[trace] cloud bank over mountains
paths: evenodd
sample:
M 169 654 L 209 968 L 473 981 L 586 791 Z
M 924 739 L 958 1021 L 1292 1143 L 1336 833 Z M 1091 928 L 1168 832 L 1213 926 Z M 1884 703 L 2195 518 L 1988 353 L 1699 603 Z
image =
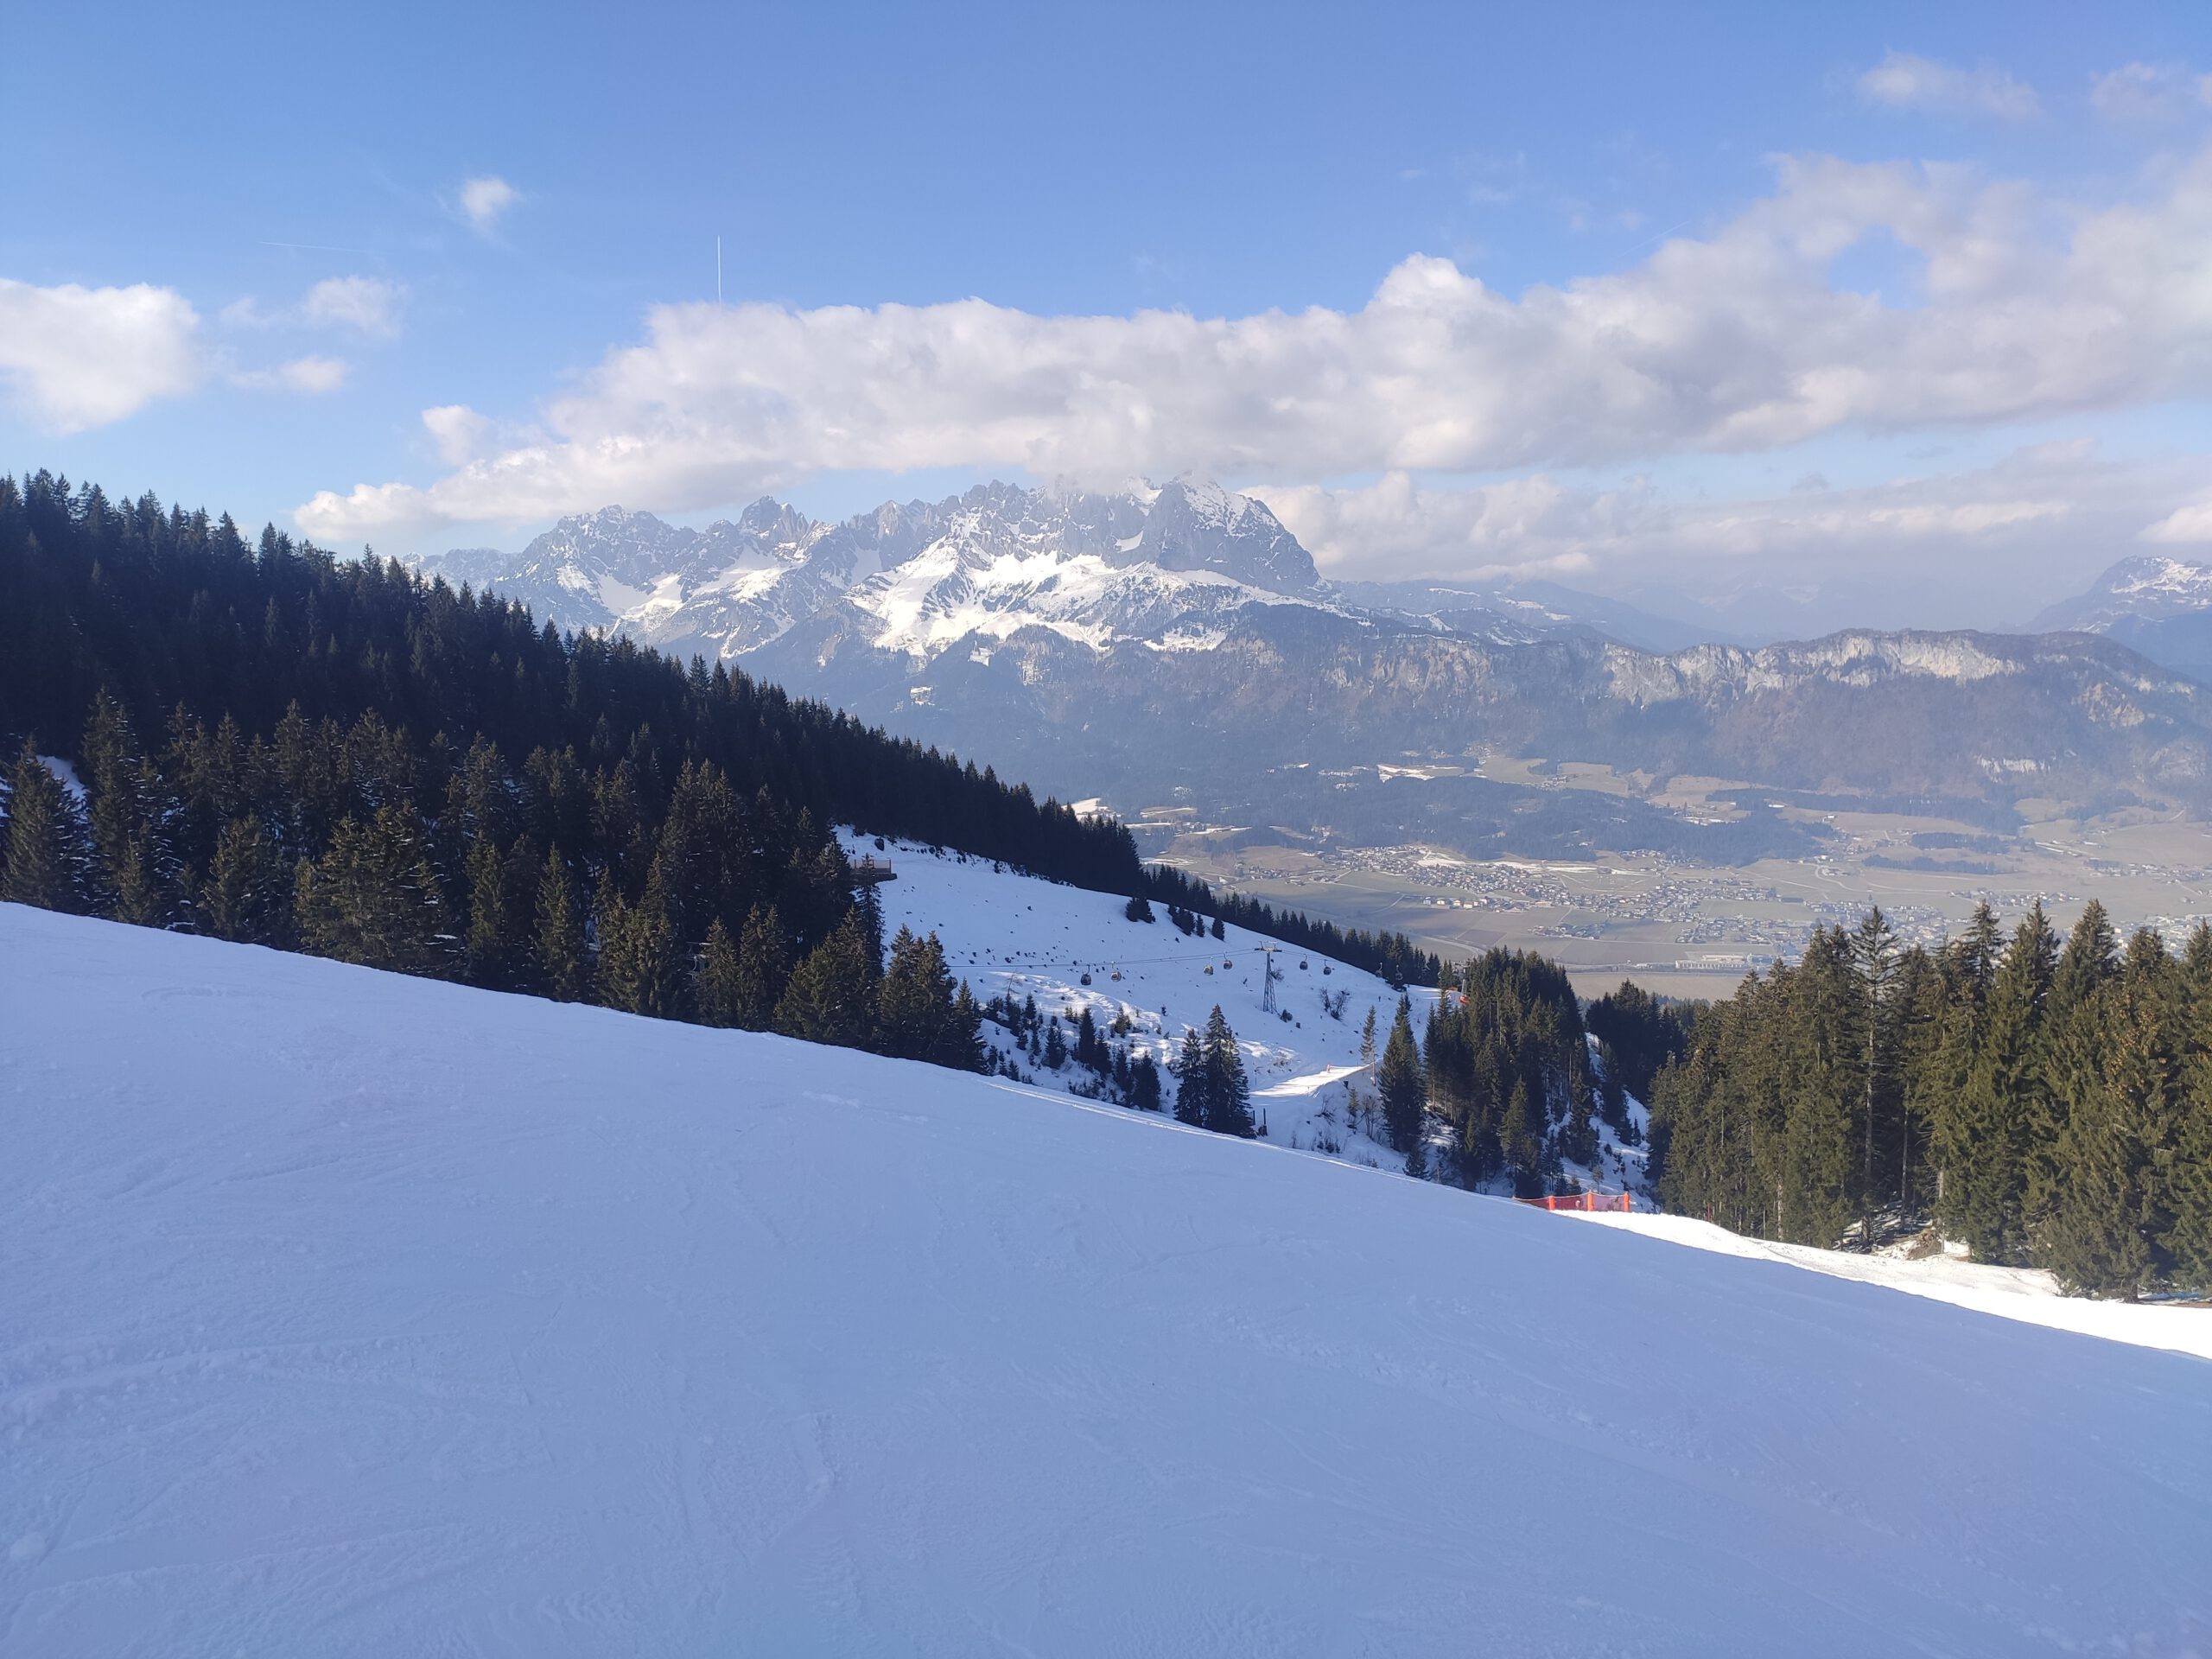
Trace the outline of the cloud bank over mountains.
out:
M 527 523 L 618 501 L 679 512 L 717 505 L 825 472 L 969 467 L 1100 482 L 1196 471 L 1274 487 L 1268 498 L 1307 516 L 1325 549 L 1395 497 L 1430 502 L 1427 513 L 1396 513 L 1401 563 L 1420 563 L 1419 521 L 1443 527 L 1430 550 L 1462 555 L 1465 527 L 1557 523 L 1568 487 L 1536 477 L 1454 492 L 1397 479 L 1629 465 L 1669 455 L 1774 451 L 1827 435 L 1996 426 L 2212 394 L 2212 149 L 2163 167 L 2126 197 L 2089 206 L 1961 166 L 1779 158 L 1772 192 L 1706 235 L 1673 237 L 1630 269 L 1506 296 L 1443 258 L 1415 255 L 1389 271 L 1364 307 L 1212 318 L 1162 310 L 1125 315 L 1043 316 L 976 299 L 926 306 L 663 305 L 648 313 L 643 340 L 614 349 L 505 443 L 489 421 L 459 405 L 425 413 L 450 472 L 426 487 L 397 481 L 319 493 L 298 512 L 303 530 L 334 542 L 472 522 Z M 1788 517 L 1815 535 L 1859 505 L 1885 522 L 1980 531 L 2073 512 L 2067 500 L 1896 504 L 1847 495 Z M 1904 292 L 1860 291 L 1836 270 L 1843 255 L 1880 238 L 1910 256 Z M 1588 493 L 1575 510 L 1599 541 L 1631 531 L 1635 491 Z M 1569 533 L 1555 550 L 1500 534 L 1499 561 L 1572 568 L 1588 540 Z M 1319 482 L 1366 480 L 1332 508 L 1338 535 L 1318 524 Z

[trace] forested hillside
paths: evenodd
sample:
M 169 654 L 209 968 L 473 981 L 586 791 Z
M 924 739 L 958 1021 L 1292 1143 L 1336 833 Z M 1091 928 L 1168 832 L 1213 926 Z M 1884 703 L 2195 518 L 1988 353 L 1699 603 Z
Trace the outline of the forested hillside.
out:
M 1779 965 L 1700 1017 L 1687 1058 L 1660 1072 L 1653 1090 L 1652 1154 L 1658 1189 L 1669 1208 L 1758 1236 L 1823 1245 L 1878 1220 L 1931 1215 L 1947 1236 L 1967 1242 L 1979 1261 L 2047 1267 L 2072 1289 L 2134 1295 L 2163 1281 L 2212 1287 L 2212 927 L 2199 924 L 2178 958 L 2148 929 L 2122 944 L 2094 900 L 2063 944 L 2037 906 L 2006 938 L 1986 904 L 1966 932 L 1936 950 L 1900 950 L 1878 910 L 1853 931 L 1822 930 L 1800 963 Z
M 722 668 L 679 664 L 632 644 L 536 625 L 525 608 L 369 559 L 344 561 L 268 529 L 251 545 L 230 519 L 106 495 L 43 474 L 0 482 L 0 732 L 11 758 L 4 895 L 16 900 L 653 1014 L 760 1028 L 968 1065 L 980 1063 L 976 1014 L 925 938 L 893 941 L 887 969 L 879 921 L 830 832 L 836 823 L 946 845 L 1084 887 L 1134 895 L 1147 883 L 1128 834 L 956 760 Z M 1402 940 L 1351 935 L 1264 910 L 1236 919 L 1402 966 L 1420 964 Z M 1166 878 L 1160 889 L 1213 912 L 1230 908 L 1201 886 Z M 84 798 L 63 788 L 38 756 L 73 761 Z

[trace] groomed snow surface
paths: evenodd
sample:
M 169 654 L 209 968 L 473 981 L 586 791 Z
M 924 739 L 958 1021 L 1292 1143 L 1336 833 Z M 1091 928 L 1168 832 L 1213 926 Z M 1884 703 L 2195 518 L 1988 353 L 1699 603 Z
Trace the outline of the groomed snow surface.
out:
M 2200 1359 L 2006 1321 L 1783 1264 L 1716 1255 L 1006 1084 L 822 1049 L 410 981 L 290 956 L 0 906 L 0 1653 L 43 1656 L 222 1654 L 2184 1654 L 2212 1646 L 2212 1370 Z

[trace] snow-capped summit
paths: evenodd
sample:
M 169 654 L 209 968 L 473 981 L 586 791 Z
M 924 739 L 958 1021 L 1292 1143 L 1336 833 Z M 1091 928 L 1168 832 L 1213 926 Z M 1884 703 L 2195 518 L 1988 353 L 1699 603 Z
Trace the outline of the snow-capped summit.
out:
M 512 558 L 475 549 L 423 562 L 429 572 L 498 588 L 564 627 L 626 632 L 676 653 L 742 657 L 811 620 L 862 632 L 875 646 L 925 661 L 972 635 L 987 643 L 1033 626 L 1096 644 L 1128 638 L 1195 637 L 1245 603 L 1318 594 L 1319 576 L 1311 556 L 1263 504 L 1211 484 L 1183 480 L 1101 493 L 1060 483 L 1036 491 L 995 482 L 937 503 L 892 503 L 830 526 L 766 497 L 730 521 L 695 531 L 617 506 L 564 518 Z
M 2036 630 L 2068 630 L 2107 634 L 2159 663 L 2202 680 L 2212 680 L 2212 564 L 2156 554 L 2125 558 L 2107 569 L 2085 593 L 2047 608 L 2030 626 Z

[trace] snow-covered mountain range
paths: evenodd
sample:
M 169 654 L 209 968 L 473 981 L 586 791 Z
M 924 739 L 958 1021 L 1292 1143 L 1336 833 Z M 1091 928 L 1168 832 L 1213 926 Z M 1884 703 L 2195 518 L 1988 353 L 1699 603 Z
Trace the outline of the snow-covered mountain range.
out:
M 623 632 L 678 658 L 736 658 L 751 672 L 906 734 L 993 762 L 1065 798 L 1103 796 L 1125 810 L 1174 798 L 1225 812 L 1264 796 L 1272 823 L 1312 813 L 1316 828 L 1360 836 L 1361 811 L 1339 785 L 1304 788 L 1332 769 L 1495 753 L 1596 761 L 1662 776 L 1677 770 L 1779 785 L 2005 801 L 2025 791 L 2088 802 L 2120 792 L 2212 806 L 2212 693 L 2129 651 L 2126 617 L 2108 627 L 2118 644 L 2075 636 L 1850 631 L 1811 642 L 1755 647 L 1687 642 L 1662 620 L 1559 589 L 1331 582 L 1262 501 L 1189 480 L 1110 493 L 989 484 L 936 504 L 908 501 L 830 525 L 765 499 L 730 520 L 693 530 L 617 508 L 563 520 L 516 556 L 463 550 L 423 561 L 425 569 L 520 600 L 563 627 Z M 1437 810 L 1483 844 L 1516 803 L 1456 798 Z M 1592 845 L 1665 846 L 1666 824 L 1651 820 L 1591 827 Z M 2171 575 L 2142 582 L 2145 594 L 2176 588 Z
M 1321 580 L 1311 556 L 1262 501 L 1205 482 L 1180 480 L 1112 493 L 988 484 L 938 502 L 889 503 L 838 524 L 818 522 L 766 498 L 730 520 L 693 530 L 615 506 L 565 518 L 518 554 L 467 548 L 417 561 L 425 571 L 515 597 L 563 627 L 624 632 L 677 656 L 748 657 L 810 621 L 918 665 L 958 645 L 985 648 L 1032 626 L 1095 648 L 1135 641 L 1167 651 L 1217 645 L 1227 620 L 1252 607 L 1291 605 L 1340 615 L 1381 613 L 1426 620 L 1433 627 L 1514 644 L 1590 627 L 1573 594 L 1548 588 L 1541 599 L 1491 588 L 1410 583 L 1341 586 Z M 1680 634 L 1681 627 L 1605 601 L 1588 601 L 1626 633 Z
M 1172 645 L 1202 638 L 1220 619 L 1250 603 L 1327 601 L 1310 556 L 1262 503 L 1211 485 L 1180 481 L 1116 493 L 988 485 L 938 503 L 893 503 L 838 524 L 817 523 L 769 499 L 700 531 L 615 507 L 565 519 L 514 556 L 466 549 L 424 563 L 450 580 L 494 587 L 564 626 L 621 631 L 678 655 L 744 656 L 775 641 L 799 623 L 842 609 L 877 648 L 924 662 L 963 640 L 999 639 L 1033 626 L 1092 645 L 1141 637 Z

